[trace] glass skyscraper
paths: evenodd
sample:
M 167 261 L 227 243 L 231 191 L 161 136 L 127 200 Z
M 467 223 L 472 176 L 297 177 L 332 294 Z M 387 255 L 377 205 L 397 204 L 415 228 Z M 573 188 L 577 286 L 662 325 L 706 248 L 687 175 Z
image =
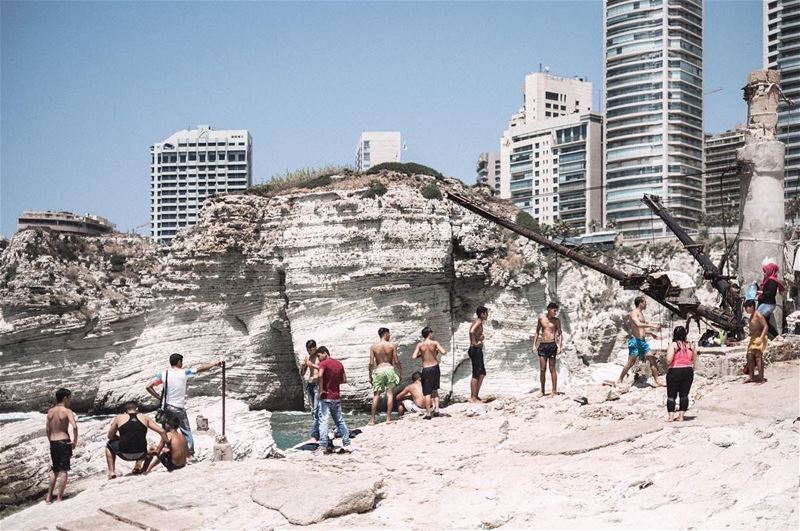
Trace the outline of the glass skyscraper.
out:
M 668 235 L 667 228 L 640 202 L 644 193 L 658 195 L 683 226 L 693 227 L 702 211 L 703 127 L 703 4 L 701 0 L 604 0 L 604 106 L 606 115 L 605 148 L 606 218 L 628 239 L 643 239 Z

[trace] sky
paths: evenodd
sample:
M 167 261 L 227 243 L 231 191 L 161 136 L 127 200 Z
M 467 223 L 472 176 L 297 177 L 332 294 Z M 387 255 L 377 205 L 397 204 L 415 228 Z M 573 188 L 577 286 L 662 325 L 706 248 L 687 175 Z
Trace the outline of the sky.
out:
M 602 84 L 602 4 L 600 0 L 551 2 L 239 2 L 0 2 L 0 232 L 8 238 L 16 229 L 16 218 L 23 210 L 65 210 L 106 216 L 123 232 L 149 221 L 149 147 L 181 129 L 209 123 L 214 129 L 249 129 L 253 138 L 253 183 L 289 169 L 353 163 L 358 135 L 365 130 L 400 130 L 407 147 L 402 160 L 422 163 L 472 184 L 479 153 L 499 150 L 499 139 L 510 117 L 521 106 L 523 77 L 545 64 L 553 74 L 586 76 L 594 84 L 595 108 L 599 109 Z M 705 91 L 705 124 L 707 132 L 720 132 L 744 122 L 747 111 L 740 92 L 748 72 L 762 67 L 762 1 L 706 0 Z

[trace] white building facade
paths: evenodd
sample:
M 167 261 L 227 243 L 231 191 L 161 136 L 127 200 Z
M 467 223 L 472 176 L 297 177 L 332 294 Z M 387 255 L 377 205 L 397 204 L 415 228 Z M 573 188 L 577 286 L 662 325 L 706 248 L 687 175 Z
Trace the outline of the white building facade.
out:
M 151 236 L 159 243 L 170 244 L 177 231 L 193 225 L 197 222 L 197 215 L 205 199 L 216 194 L 242 192 L 252 185 L 252 140 L 248 130 L 213 130 L 210 126 L 202 125 L 195 129 L 178 131 L 166 139 L 151 146 L 150 180 Z
M 401 132 L 362 132 L 359 138 L 356 150 L 355 166 L 355 170 L 361 172 L 367 171 L 371 167 L 382 163 L 391 162 L 401 162 Z
M 483 184 L 491 188 L 496 196 L 500 194 L 500 179 L 501 169 L 500 152 L 485 152 L 480 154 L 476 168 L 476 183 Z
M 702 213 L 703 130 L 703 0 L 604 0 L 604 67 L 605 151 L 606 218 L 628 239 L 643 239 L 670 235 L 665 226 L 640 202 L 644 193 L 658 195 L 683 226 L 694 226 Z
M 742 191 L 741 177 L 737 164 L 737 149 L 743 147 L 745 142 L 745 129 L 741 126 L 722 133 L 706 136 L 705 140 L 704 177 L 704 213 L 713 225 L 723 225 L 731 226 L 738 225 L 739 213 Z
M 785 96 L 795 101 L 795 107 L 791 107 L 785 102 L 781 101 L 779 105 L 778 138 L 786 144 L 784 193 L 787 200 L 800 197 L 800 0 L 764 0 L 764 48 L 763 52 L 764 68 L 781 71 L 781 88 Z

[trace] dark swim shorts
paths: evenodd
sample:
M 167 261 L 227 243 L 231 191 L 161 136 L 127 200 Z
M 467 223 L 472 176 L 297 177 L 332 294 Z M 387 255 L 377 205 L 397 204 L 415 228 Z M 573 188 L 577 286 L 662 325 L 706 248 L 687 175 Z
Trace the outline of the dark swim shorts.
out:
M 172 461 L 170 453 L 164 453 L 159 456 L 160 461 L 166 469 L 170 472 L 183 468 L 185 465 L 178 466 Z
M 472 346 L 468 349 L 468 354 L 471 360 L 472 366 L 472 377 L 477 378 L 482 375 L 486 376 L 486 370 L 485 368 L 483 351 L 482 347 Z
M 538 356 L 548 358 L 555 358 L 557 353 L 558 349 L 556 342 L 541 342 L 538 347 Z
M 422 372 L 422 384 L 423 394 L 427 396 L 431 395 L 435 391 L 439 389 L 440 383 L 440 369 L 439 365 L 429 367 L 423 367 Z
M 62 439 L 64 440 L 50 441 L 50 452 L 53 472 L 68 471 L 72 468 L 70 462 L 72 454 L 72 445 L 70 439 Z

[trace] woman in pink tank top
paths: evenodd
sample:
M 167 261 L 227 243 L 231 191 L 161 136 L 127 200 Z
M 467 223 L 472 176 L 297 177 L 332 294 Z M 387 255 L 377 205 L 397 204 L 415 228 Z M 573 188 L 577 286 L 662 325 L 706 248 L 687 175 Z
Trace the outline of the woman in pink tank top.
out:
M 696 347 L 686 341 L 688 331 L 682 326 L 677 326 L 673 332 L 673 339 L 667 351 L 667 362 L 668 368 L 666 377 L 667 387 L 667 400 L 668 422 L 684 420 L 684 414 L 689 404 L 689 394 L 693 380 L 694 367 L 697 357 Z M 677 418 L 673 419 L 676 403 L 679 397 L 679 409 Z

